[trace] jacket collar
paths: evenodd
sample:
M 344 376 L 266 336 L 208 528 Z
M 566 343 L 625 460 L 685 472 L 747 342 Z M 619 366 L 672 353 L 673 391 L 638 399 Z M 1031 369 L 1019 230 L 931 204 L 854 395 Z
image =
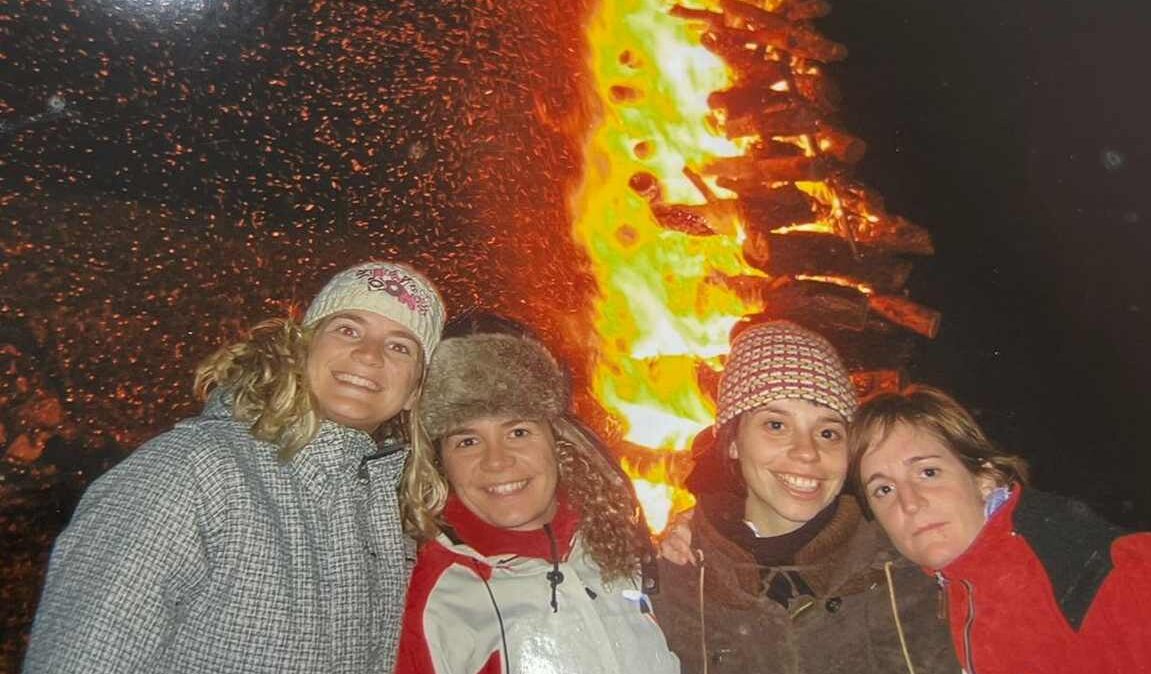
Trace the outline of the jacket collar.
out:
M 562 490 L 557 495 L 557 511 L 549 525 L 553 535 L 559 560 L 552 560 L 552 541 L 545 529 L 526 531 L 513 531 L 496 527 L 482 520 L 468 509 L 454 493 L 449 496 L 443 514 L 444 520 L 451 529 L 448 536 L 465 544 L 486 557 L 509 556 L 522 556 L 557 561 L 565 560 L 570 553 L 580 522 L 579 516 Z
M 356 477 L 365 460 L 375 457 L 380 448 L 369 433 L 324 420 L 315 438 L 297 452 L 286 465 L 300 477 L 309 490 L 318 496 L 324 496 L 333 481 L 347 481 Z M 214 419 L 233 419 L 233 395 L 230 391 L 218 388 L 209 395 L 201 416 Z M 261 448 L 275 453 L 278 449 L 270 444 L 261 442 Z
M 834 593 L 849 594 L 863 588 L 855 588 L 856 580 L 863 582 L 860 571 L 871 565 L 877 554 L 880 540 L 862 516 L 861 511 L 853 496 L 840 496 L 834 516 L 813 539 L 796 553 L 794 565 L 774 568 L 798 573 L 818 596 Z M 752 554 L 721 534 L 706 517 L 695 517 L 692 524 L 696 545 L 705 550 L 705 562 L 708 566 L 707 590 L 716 600 L 729 605 L 749 605 L 761 596 L 764 568 L 757 564 Z
M 947 580 L 964 579 L 977 583 L 998 582 L 1023 563 L 1025 557 L 1033 553 L 1043 566 L 1061 611 L 1074 629 L 1079 628 L 1098 591 L 1112 568 L 1110 549 L 1112 542 L 1127 532 L 1099 518 L 1083 504 L 1014 484 L 1010 499 L 988 520 L 968 549 L 940 572 Z M 1021 537 L 1026 543 L 1019 546 L 1007 543 Z

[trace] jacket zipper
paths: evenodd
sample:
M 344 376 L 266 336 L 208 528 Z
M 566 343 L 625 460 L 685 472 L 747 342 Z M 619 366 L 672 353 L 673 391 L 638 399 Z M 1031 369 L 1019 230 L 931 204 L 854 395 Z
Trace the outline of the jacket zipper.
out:
M 966 590 L 967 611 L 963 631 L 963 647 L 965 662 L 964 674 L 976 674 L 973 662 L 973 652 L 971 640 L 971 634 L 975 619 L 975 609 L 973 593 L 973 585 L 968 580 L 959 580 Z M 946 602 L 948 595 L 947 586 L 950 581 L 938 570 L 935 575 L 941 591 L 941 595 Z
M 963 632 L 964 650 L 968 674 L 976 674 L 973 661 L 973 654 L 971 640 L 971 633 L 975 619 L 975 609 L 972 584 L 966 580 L 960 580 L 967 591 L 967 606 L 968 610 Z

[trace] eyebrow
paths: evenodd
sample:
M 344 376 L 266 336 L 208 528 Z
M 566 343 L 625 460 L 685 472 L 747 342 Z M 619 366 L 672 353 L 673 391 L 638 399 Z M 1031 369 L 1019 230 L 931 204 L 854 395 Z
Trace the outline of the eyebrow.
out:
M 901 462 L 903 465 L 910 466 L 926 460 L 940 457 L 940 454 L 929 454 L 927 455 L 917 455 L 909 458 Z M 881 471 L 877 471 L 863 481 L 863 485 L 868 485 L 875 480 L 880 479 L 892 479 Z
M 477 432 L 473 426 L 466 424 L 448 431 L 444 436 L 445 438 L 464 434 L 473 434 Z M 540 423 L 539 420 L 517 417 L 501 423 L 499 428 L 504 429 L 513 427 L 522 423 Z M 477 419 L 481 419 L 485 417 L 477 417 Z M 469 422 L 476 420 L 469 420 Z
M 366 325 L 367 321 L 361 316 L 348 312 L 339 312 L 330 316 L 328 320 L 331 322 L 340 319 L 348 320 L 362 326 Z M 420 344 L 419 340 L 408 330 L 402 327 L 389 328 L 387 334 L 393 337 L 401 337 L 409 340 L 418 345 Z
M 833 410 L 827 409 L 826 413 L 822 411 L 816 421 L 820 423 L 837 423 L 846 426 L 845 420 L 837 413 Z M 769 412 L 788 417 L 793 417 L 796 415 L 788 410 L 774 405 L 774 403 L 768 403 L 753 412 L 755 414 Z

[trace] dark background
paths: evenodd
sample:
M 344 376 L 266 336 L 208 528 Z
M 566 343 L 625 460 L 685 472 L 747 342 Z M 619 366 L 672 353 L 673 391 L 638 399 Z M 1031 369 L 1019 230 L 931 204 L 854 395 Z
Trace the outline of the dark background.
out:
M 580 23 L 590 2 L 202 0 L 0 0 L 0 391 L 8 446 L 25 427 L 49 427 L 41 455 L 32 462 L 0 460 L 3 567 L 1 670 L 15 670 L 48 547 L 84 485 L 131 448 L 197 409 L 189 390 L 194 363 L 252 322 L 304 304 L 328 275 L 358 258 L 395 257 L 412 261 L 442 286 L 453 312 L 478 303 L 532 323 L 578 358 L 590 283 L 568 239 L 565 193 L 579 177 L 578 130 L 585 128 Z M 1032 459 L 1038 486 L 1086 499 L 1118 522 L 1146 529 L 1151 523 L 1144 424 L 1151 412 L 1143 384 L 1151 374 L 1151 233 L 1151 103 L 1143 69 L 1151 60 L 1151 9 L 1137 2 L 840 0 L 818 28 L 849 47 L 849 58 L 830 70 L 844 91 L 844 125 L 871 146 L 856 175 L 886 197 L 887 208 L 931 230 L 938 254 L 917 264 L 910 296 L 944 313 L 939 337 L 922 344 L 910 368 L 914 378 L 947 388 L 972 407 L 1001 444 Z
M 885 196 L 890 208 L 931 229 L 937 249 L 935 258 L 918 266 L 911 285 L 911 296 L 944 312 L 939 338 L 925 347 L 911 369 L 916 378 L 948 389 L 979 412 L 990 433 L 1009 450 L 1030 457 L 1038 486 L 1087 499 L 1112 518 L 1145 529 L 1151 524 L 1146 426 L 1151 408 L 1145 385 L 1151 375 L 1151 146 L 1151 94 L 1142 74 L 1151 59 L 1151 8 L 1145 3 L 1105 0 L 1093 3 L 1027 0 L 938 3 L 878 0 L 837 3 L 822 28 L 851 49 L 848 59 L 836 72 L 845 94 L 846 125 L 870 143 L 859 173 Z

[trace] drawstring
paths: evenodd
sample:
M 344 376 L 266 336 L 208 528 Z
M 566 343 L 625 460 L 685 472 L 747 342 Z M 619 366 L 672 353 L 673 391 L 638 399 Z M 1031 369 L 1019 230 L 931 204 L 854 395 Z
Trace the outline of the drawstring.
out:
M 709 664 L 706 632 L 704 602 L 705 598 L 704 588 L 705 574 L 704 554 L 700 548 L 693 551 L 697 560 L 698 576 L 698 599 L 700 630 L 700 640 L 702 667 L 702 674 L 708 674 L 708 668 Z
M 559 557 L 557 543 L 550 524 L 545 524 L 543 527 L 549 539 L 553 569 L 545 575 L 550 584 L 551 590 L 551 599 L 550 604 L 553 610 L 553 613 L 558 612 L 557 591 L 558 585 L 564 581 L 564 576 L 559 567 Z
M 915 674 L 915 670 L 910 657 L 896 602 L 895 591 L 891 569 L 894 563 L 890 560 L 884 563 L 884 570 L 886 577 L 888 590 L 892 613 L 894 618 L 902 651 L 907 667 L 909 674 Z

